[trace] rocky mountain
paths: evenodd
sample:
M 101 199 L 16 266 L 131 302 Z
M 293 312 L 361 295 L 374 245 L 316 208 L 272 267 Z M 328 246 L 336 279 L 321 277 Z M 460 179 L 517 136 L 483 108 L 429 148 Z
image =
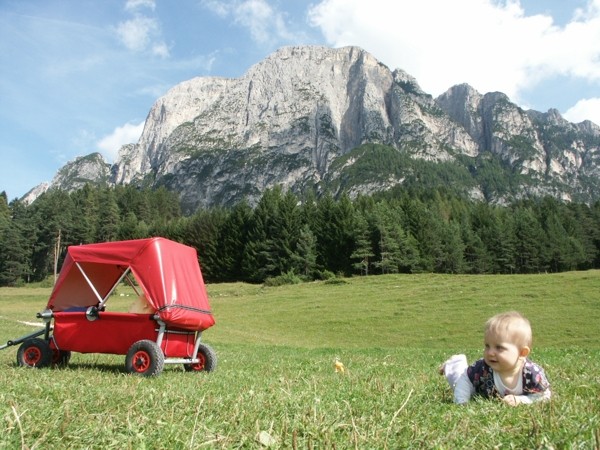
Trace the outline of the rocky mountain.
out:
M 97 184 L 134 184 L 144 186 L 164 186 L 179 193 L 186 211 L 213 205 L 230 205 L 244 198 L 255 202 L 265 189 L 279 184 L 298 193 L 307 190 L 358 193 L 370 193 L 403 185 L 445 185 L 472 197 L 500 203 L 527 196 L 552 195 L 566 200 L 589 201 L 600 199 L 600 127 L 590 122 L 570 124 L 554 109 L 545 113 L 522 110 L 501 93 L 481 94 L 466 84 L 453 87 L 436 99 L 421 90 L 416 80 L 401 69 L 392 70 L 358 47 L 332 48 L 306 46 L 282 48 L 257 64 L 237 80 L 213 77 L 195 78 L 175 86 L 152 106 L 139 142 L 122 147 L 115 165 L 109 166 L 97 153 L 74 161 L 61 169 L 49 187 L 74 190 L 87 181 Z

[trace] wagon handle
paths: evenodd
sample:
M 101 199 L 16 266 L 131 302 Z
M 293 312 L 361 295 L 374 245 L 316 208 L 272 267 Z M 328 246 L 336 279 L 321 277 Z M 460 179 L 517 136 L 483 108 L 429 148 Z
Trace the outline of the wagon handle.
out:
M 16 339 L 10 340 L 5 344 L 0 346 L 0 350 L 2 350 L 8 347 L 20 344 L 27 340 L 28 339 L 36 337 L 41 335 L 45 333 L 47 331 L 44 329 L 37 331 L 21 337 Z

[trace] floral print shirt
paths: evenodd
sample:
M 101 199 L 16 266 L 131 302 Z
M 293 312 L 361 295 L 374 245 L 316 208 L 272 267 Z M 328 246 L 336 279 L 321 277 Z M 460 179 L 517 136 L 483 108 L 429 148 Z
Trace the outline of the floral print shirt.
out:
M 474 394 L 487 398 L 500 397 L 501 395 L 494 381 L 494 373 L 492 368 L 486 364 L 484 360 L 480 359 L 467 368 L 467 376 L 474 389 Z M 527 359 L 523 367 L 522 374 L 522 393 L 519 395 L 526 395 L 539 394 L 549 390 L 550 386 L 543 369 L 535 363 Z

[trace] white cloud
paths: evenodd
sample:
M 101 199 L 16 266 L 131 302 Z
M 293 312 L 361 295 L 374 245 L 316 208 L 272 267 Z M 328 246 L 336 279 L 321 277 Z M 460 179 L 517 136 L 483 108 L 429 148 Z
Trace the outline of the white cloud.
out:
M 162 29 L 158 20 L 152 17 L 140 13 L 137 11 L 145 7 L 154 11 L 156 5 L 154 0 L 127 0 L 124 8 L 135 16 L 132 19 L 119 23 L 116 29 L 116 33 L 120 40 L 127 49 L 137 52 L 148 51 L 152 54 L 161 58 L 168 58 L 170 55 L 170 50 L 166 43 L 160 40 L 162 33 Z
M 222 18 L 232 17 L 234 23 L 248 29 L 253 40 L 260 44 L 273 44 L 280 40 L 287 41 L 291 41 L 305 38 L 303 33 L 297 34 L 289 30 L 289 28 L 286 22 L 286 17 L 283 13 L 272 8 L 268 1 L 264 0 L 236 0 L 232 1 L 218 0 L 203 0 L 202 5 Z
M 142 133 L 145 122 L 137 124 L 126 123 L 124 126 L 118 127 L 109 135 L 101 139 L 97 144 L 98 149 L 109 162 L 114 162 L 117 158 L 119 149 L 126 144 L 137 143 Z
M 155 10 L 156 4 L 154 0 L 127 0 L 126 2 L 125 9 L 129 11 L 133 11 L 142 8 L 148 8 L 152 10 L 153 11 Z
M 579 101 L 572 107 L 566 111 L 563 115 L 566 119 L 572 122 L 577 123 L 587 120 L 590 120 L 600 126 L 600 98 L 591 98 L 589 99 L 583 99 Z
M 253 39 L 260 43 L 265 43 L 269 41 L 271 36 L 271 27 L 278 19 L 270 5 L 263 0 L 248 0 L 239 4 L 235 9 L 234 13 L 236 22 L 249 29 Z
M 221 18 L 225 18 L 229 15 L 232 8 L 230 4 L 220 0 L 202 0 L 202 5 L 216 14 Z
M 587 8 L 578 11 L 573 20 L 564 27 L 557 27 L 549 15 L 526 16 L 519 0 L 454 0 L 450 1 L 428 0 L 411 1 L 401 0 L 392 3 L 386 0 L 323 0 L 309 9 L 309 18 L 312 25 L 320 28 L 328 43 L 333 46 L 359 45 L 392 68 L 401 68 L 415 76 L 425 91 L 437 95 L 456 84 L 467 82 L 481 92 L 502 91 L 515 101 L 519 101 L 519 94 L 544 79 L 559 76 L 579 77 L 591 81 L 600 81 L 600 0 L 590 1 Z
M 162 42 L 158 42 L 153 45 L 152 49 L 152 53 L 156 56 L 158 56 L 162 58 L 168 58 L 170 55 L 170 50 L 166 43 Z
M 152 37 L 155 34 L 159 31 L 159 27 L 157 21 L 151 18 L 139 16 L 121 23 L 117 26 L 117 33 L 121 41 L 129 50 L 136 51 L 143 51 L 150 45 Z

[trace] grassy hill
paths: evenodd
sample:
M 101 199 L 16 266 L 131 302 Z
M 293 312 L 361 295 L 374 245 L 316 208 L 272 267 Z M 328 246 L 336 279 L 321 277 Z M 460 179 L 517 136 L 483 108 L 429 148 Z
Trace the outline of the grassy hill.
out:
M 600 347 L 600 272 L 591 271 L 549 275 L 519 276 L 419 275 L 398 275 L 354 278 L 342 280 L 341 284 L 314 283 L 271 288 L 242 284 L 221 284 L 208 287 L 218 325 L 206 333 L 206 338 L 220 342 L 286 345 L 297 347 L 362 348 L 391 347 L 444 349 L 451 352 L 482 348 L 482 330 L 485 320 L 500 311 L 515 309 L 530 317 L 534 330 L 535 347 L 563 347 L 571 345 Z M 594 336 L 584 331 L 593 329 L 597 332 Z M 595 319 L 599 323 L 590 329 Z
M 218 351 L 218 370 L 209 374 L 185 373 L 180 366 L 167 366 L 160 378 L 144 379 L 124 374 L 124 356 L 75 354 L 66 369 L 27 370 L 15 367 L 16 346 L 0 352 L 0 448 L 240 448 L 404 448 L 409 447 L 442 448 L 503 447 L 530 448 L 598 448 L 600 443 L 600 271 L 508 276 L 396 275 L 358 278 L 271 288 L 238 283 L 208 286 L 217 325 L 205 332 L 204 339 Z M 471 360 L 481 355 L 483 322 L 492 314 L 516 308 L 530 318 L 534 331 L 533 359 L 545 368 L 555 393 L 552 403 L 512 408 L 493 401 L 475 401 L 464 407 L 455 406 L 445 380 L 435 373 L 438 365 L 449 355 L 463 351 Z M 0 289 L 0 344 L 31 331 L 36 313 L 44 308 L 50 289 L 30 288 Z M 129 304 L 126 288 L 109 301 L 109 308 L 119 310 Z M 337 357 L 345 364 L 346 373 L 336 373 L 332 365 Z

